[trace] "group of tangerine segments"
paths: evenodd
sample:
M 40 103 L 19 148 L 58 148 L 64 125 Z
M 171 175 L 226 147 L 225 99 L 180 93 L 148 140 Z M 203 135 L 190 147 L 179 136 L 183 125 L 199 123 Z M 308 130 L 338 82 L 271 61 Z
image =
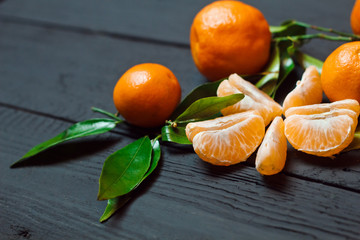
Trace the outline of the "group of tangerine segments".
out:
M 286 96 L 282 107 L 266 94 L 251 83 L 243 79 L 237 74 L 230 75 L 228 79 L 222 81 L 217 90 L 217 96 L 225 96 L 237 93 L 242 93 L 246 96 L 238 103 L 220 110 L 224 116 L 209 120 L 190 123 L 186 125 L 186 135 L 193 144 L 194 150 L 201 159 L 214 165 L 227 166 L 246 161 L 248 157 L 258 149 L 255 161 L 255 166 L 258 172 L 264 175 L 271 175 L 281 172 L 285 165 L 287 150 L 287 141 L 297 150 L 317 156 L 330 157 L 339 153 L 352 142 L 357 124 L 360 111 L 359 103 L 355 100 L 349 99 L 328 103 L 322 103 L 322 92 L 320 76 L 315 67 L 310 65 L 305 71 L 301 79 L 297 82 L 296 87 Z M 285 115 L 285 121 L 280 115 Z M 265 130 L 270 123 L 270 126 Z

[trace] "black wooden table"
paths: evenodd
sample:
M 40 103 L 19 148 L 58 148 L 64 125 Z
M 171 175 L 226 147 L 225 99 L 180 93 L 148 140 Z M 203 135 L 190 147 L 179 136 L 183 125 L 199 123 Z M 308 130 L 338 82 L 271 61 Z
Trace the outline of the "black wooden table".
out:
M 254 156 L 245 163 L 230 167 L 212 167 L 200 160 L 190 147 L 173 144 L 162 144 L 162 157 L 158 168 L 135 193 L 134 198 L 110 220 L 102 224 L 98 222 L 107 202 L 96 200 L 98 181 L 105 157 L 147 133 L 125 124 L 110 133 L 64 144 L 40 155 L 25 167 L 10 170 L 9 166 L 33 146 L 57 134 L 75 122 L 99 116 L 89 109 L 94 106 L 115 112 L 112 100 L 112 90 L 117 80 L 125 70 L 138 63 L 153 62 L 164 64 L 172 70 L 180 81 L 183 97 L 195 87 L 206 82 L 193 64 L 189 47 L 189 30 L 194 15 L 210 1 L 200 0 L 167 1 L 145 0 L 122 1 L 68 0 L 54 1 L 44 0 L 1 0 L 0 6 L 0 239 L 360 239 L 360 151 L 354 151 L 339 155 L 336 159 L 312 157 L 289 148 L 286 166 L 281 174 L 264 178 L 254 169 Z M 278 25 L 283 21 L 291 18 L 326 27 L 332 27 L 341 31 L 350 32 L 349 18 L 353 0 L 306 0 L 298 1 L 276 0 L 245 0 L 262 11 L 271 25 Z M 301 49 L 322 60 L 341 43 L 322 40 L 313 40 Z M 280 103 L 283 97 L 304 71 L 298 67 L 282 87 L 277 99 Z

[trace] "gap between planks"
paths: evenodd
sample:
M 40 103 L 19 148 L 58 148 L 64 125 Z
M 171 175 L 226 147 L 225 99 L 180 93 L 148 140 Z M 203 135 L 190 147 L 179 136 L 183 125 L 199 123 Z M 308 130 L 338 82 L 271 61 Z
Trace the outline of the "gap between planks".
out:
M 155 44 L 163 46 L 167 46 L 184 49 L 189 49 L 191 45 L 187 44 L 179 43 L 150 38 L 146 38 L 138 36 L 129 35 L 107 31 L 100 30 L 96 30 L 88 28 L 76 26 L 72 26 L 55 23 L 52 23 L 43 21 L 24 18 L 18 17 L 9 16 L 2 14 L 0 16 L 0 21 L 5 23 L 9 23 L 22 25 L 33 26 L 38 27 L 49 28 L 53 30 L 64 31 L 87 35 L 95 35 L 102 36 L 115 39 L 129 40 L 129 41 L 149 43 Z

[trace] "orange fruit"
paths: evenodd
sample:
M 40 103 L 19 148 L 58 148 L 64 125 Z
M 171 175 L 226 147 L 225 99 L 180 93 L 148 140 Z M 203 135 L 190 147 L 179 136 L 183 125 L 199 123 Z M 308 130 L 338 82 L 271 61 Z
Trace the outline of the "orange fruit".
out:
M 283 111 L 285 112 L 288 108 L 313 104 L 321 103 L 322 99 L 322 89 L 320 76 L 315 66 L 309 66 L 305 71 L 303 75 L 301 80 L 297 81 L 296 86 L 285 98 L 283 104 Z
M 330 54 L 325 61 L 322 69 L 321 80 L 323 91 L 330 101 L 336 101 L 346 99 L 354 99 L 360 102 L 360 41 L 356 41 L 343 44 Z
M 287 141 L 284 132 L 284 123 L 283 119 L 278 115 L 272 122 L 269 127 L 266 131 L 264 138 L 257 152 L 255 164 L 257 171 L 263 175 L 273 175 L 281 172 L 285 165 L 286 160 L 287 148 Z
M 265 127 L 263 119 L 258 113 L 257 111 L 248 111 L 231 115 L 220 117 L 214 119 L 198 122 L 189 123 L 186 127 L 186 133 L 190 141 L 192 141 L 194 150 L 201 159 L 214 165 L 229 166 L 246 160 L 256 149 L 259 145 L 265 133 Z
M 358 0 L 356 0 L 355 4 L 354 5 L 351 13 L 350 22 L 353 33 L 359 35 L 360 33 L 360 1 Z
M 146 127 L 155 127 L 165 123 L 165 122 L 175 109 L 181 98 L 181 88 L 177 79 L 173 73 L 169 69 L 162 65 L 153 63 L 143 63 L 132 67 L 122 75 L 116 84 L 113 93 L 113 99 L 115 106 L 120 114 L 130 123 L 137 126 Z
M 324 108 L 319 104 L 297 107 L 293 107 L 297 110 L 291 112 L 292 108 L 286 111 L 285 128 L 285 134 L 287 139 L 294 148 L 300 151 L 319 156 L 330 157 L 340 152 L 350 144 L 354 137 L 354 133 L 357 125 L 359 113 L 350 109 L 354 108 L 358 108 L 359 104 L 354 102 L 358 106 L 348 106 L 348 108 L 335 108 L 329 104 L 326 104 Z
M 228 79 L 221 82 L 217 90 L 217 95 L 221 97 L 237 93 L 242 93 L 246 96 L 242 100 L 235 104 L 231 106 L 225 108 L 221 110 L 222 115 L 227 115 L 250 110 L 257 110 L 264 119 L 265 125 L 268 125 L 276 116 L 280 116 L 282 113 L 282 107 L 265 93 L 249 82 L 245 80 L 236 74 L 231 74 Z
M 269 59 L 270 51 L 271 35 L 268 24 L 262 13 L 257 9 L 239 1 L 215 1 L 202 9 L 195 17 L 192 24 L 190 32 L 190 46 L 193 59 L 198 70 L 211 81 L 218 80 L 228 76 L 232 73 L 245 74 L 252 74 L 260 72 Z

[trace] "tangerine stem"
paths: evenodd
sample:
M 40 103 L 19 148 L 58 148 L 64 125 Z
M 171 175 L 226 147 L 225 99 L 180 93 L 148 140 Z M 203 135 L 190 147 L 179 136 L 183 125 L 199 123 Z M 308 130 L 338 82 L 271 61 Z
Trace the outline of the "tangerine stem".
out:
M 349 41 L 360 40 L 360 38 L 359 37 L 353 38 L 354 37 L 336 36 L 332 36 L 320 33 L 318 34 L 309 34 L 292 36 L 278 37 L 273 38 L 274 41 L 277 42 L 285 41 L 290 40 L 294 42 L 298 41 L 299 40 L 312 39 L 317 38 L 329 40 L 334 41 Z
M 293 24 L 294 24 L 308 28 L 310 28 L 319 31 L 333 33 L 338 35 L 341 36 L 349 37 L 355 40 L 360 40 L 360 36 L 349 33 L 341 32 L 336 30 L 332 28 L 327 28 L 314 25 L 313 25 L 303 22 L 295 20 L 294 19 Z

